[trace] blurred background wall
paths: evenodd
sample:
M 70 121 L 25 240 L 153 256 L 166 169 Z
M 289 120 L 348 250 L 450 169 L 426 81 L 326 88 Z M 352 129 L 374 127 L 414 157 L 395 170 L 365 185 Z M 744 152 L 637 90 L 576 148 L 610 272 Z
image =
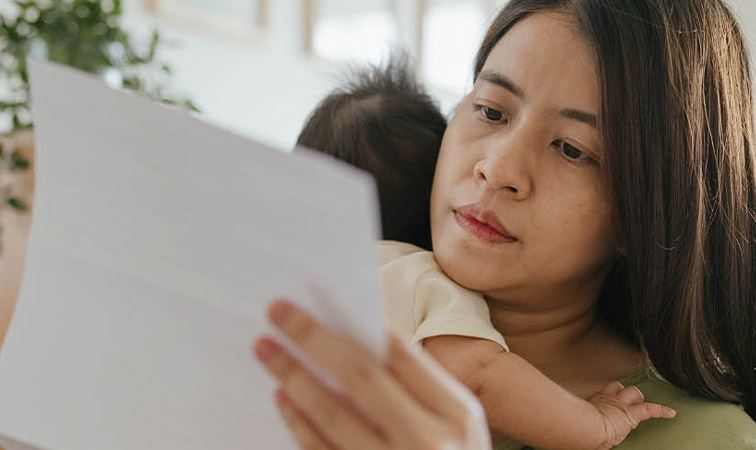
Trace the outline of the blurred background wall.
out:
M 445 112 L 449 112 L 468 86 L 474 51 L 492 14 L 505 1 L 471 0 L 321 0 L 315 13 L 307 0 L 268 0 L 266 23 L 258 36 L 242 38 L 222 34 L 188 21 L 183 23 L 171 14 L 152 14 L 144 0 L 124 0 L 128 27 L 145 32 L 154 26 L 176 44 L 164 49 L 164 56 L 175 68 L 176 86 L 191 95 L 209 120 L 280 147 L 290 148 L 307 114 L 334 85 L 344 59 L 354 59 L 359 52 L 339 44 L 350 32 L 362 35 L 362 59 L 379 60 L 380 39 L 401 43 L 416 54 L 421 53 L 421 71 L 433 94 L 440 102 Z M 756 53 L 756 0 L 729 0 L 738 15 L 751 46 L 752 54 Z M 397 9 L 399 31 L 393 34 L 385 12 Z M 307 16 L 314 16 L 317 26 L 308 28 Z M 183 0 L 188 4 L 202 0 Z M 360 47 L 356 39 L 352 46 Z
M 125 22 L 129 28 L 146 35 L 155 26 L 172 45 L 167 45 L 162 54 L 175 69 L 175 86 L 190 94 L 209 120 L 277 146 L 290 148 L 309 111 L 337 82 L 348 63 L 379 62 L 391 46 L 401 46 L 420 56 L 421 73 L 432 75 L 428 86 L 445 111 L 449 111 L 465 89 L 475 49 L 490 16 L 504 1 L 488 0 L 271 0 L 266 2 L 258 32 L 246 36 L 222 31 L 199 20 L 193 20 L 167 8 L 161 12 L 160 5 L 183 2 L 179 0 L 167 1 L 124 0 Z M 199 4 L 203 0 L 184 0 L 183 5 Z M 225 3 L 242 3 L 246 0 L 225 0 Z

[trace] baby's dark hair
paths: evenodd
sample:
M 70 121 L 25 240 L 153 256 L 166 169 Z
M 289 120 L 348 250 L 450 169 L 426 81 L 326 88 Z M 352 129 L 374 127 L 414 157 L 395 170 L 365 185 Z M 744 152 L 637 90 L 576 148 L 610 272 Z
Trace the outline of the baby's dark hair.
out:
M 410 59 L 404 54 L 394 55 L 385 66 L 372 66 L 353 71 L 344 85 L 330 93 L 311 114 L 297 140 L 297 144 L 324 153 L 369 172 L 375 177 L 378 186 L 384 239 L 411 243 L 426 249 L 431 249 L 430 228 L 430 193 L 439 149 L 446 126 L 446 120 L 416 77 Z

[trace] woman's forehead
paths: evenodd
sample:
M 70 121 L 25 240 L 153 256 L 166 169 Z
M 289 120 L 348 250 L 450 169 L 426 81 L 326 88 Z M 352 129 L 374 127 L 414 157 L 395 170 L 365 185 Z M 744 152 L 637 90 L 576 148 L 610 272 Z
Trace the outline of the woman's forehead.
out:
M 520 89 L 524 102 L 535 102 L 544 101 L 558 103 L 560 108 L 571 108 L 596 112 L 599 104 L 599 90 L 594 53 L 590 45 L 580 32 L 574 20 L 568 14 L 551 12 L 535 14 L 524 19 L 514 25 L 496 44 L 486 60 L 482 70 L 489 73 L 497 73 L 510 80 Z

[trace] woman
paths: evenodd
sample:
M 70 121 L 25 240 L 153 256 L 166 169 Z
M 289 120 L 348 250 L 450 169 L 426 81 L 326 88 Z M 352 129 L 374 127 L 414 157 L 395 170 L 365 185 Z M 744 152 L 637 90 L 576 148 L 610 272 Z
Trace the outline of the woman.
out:
M 741 33 L 727 8 L 717 0 L 512 0 L 495 19 L 477 55 L 474 90 L 464 99 L 450 123 L 442 143 L 431 202 L 433 246 L 437 259 L 457 268 L 461 283 L 486 294 L 492 321 L 514 351 L 573 393 L 586 398 L 615 378 L 640 387 L 648 401 L 666 404 L 679 412 L 674 421 L 643 423 L 620 448 L 756 448 L 756 258 L 756 196 L 751 78 Z M 476 408 L 424 359 L 392 340 L 392 357 L 383 365 L 360 352 L 353 343 L 339 339 L 284 302 L 271 309 L 271 319 L 319 363 L 345 383 L 348 402 L 337 400 L 268 339 L 257 342 L 257 355 L 282 382 L 279 405 L 304 448 L 486 448 Z M 504 226 L 508 239 L 495 244 L 483 237 Z M 472 205 L 481 213 L 472 225 L 464 214 Z M 474 362 L 439 360 L 446 367 Z M 501 448 L 519 448 L 518 444 L 504 441 Z M 668 383 L 644 368 L 653 367 Z

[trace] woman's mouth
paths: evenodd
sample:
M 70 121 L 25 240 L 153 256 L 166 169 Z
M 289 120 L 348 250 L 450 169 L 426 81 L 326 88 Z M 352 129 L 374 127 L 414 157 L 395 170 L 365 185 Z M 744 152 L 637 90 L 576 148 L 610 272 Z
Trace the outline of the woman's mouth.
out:
M 473 204 L 461 207 L 453 210 L 456 219 L 461 228 L 487 243 L 504 243 L 513 242 L 517 240 L 514 236 L 510 235 L 506 229 L 501 223 L 493 212 L 484 210 Z

